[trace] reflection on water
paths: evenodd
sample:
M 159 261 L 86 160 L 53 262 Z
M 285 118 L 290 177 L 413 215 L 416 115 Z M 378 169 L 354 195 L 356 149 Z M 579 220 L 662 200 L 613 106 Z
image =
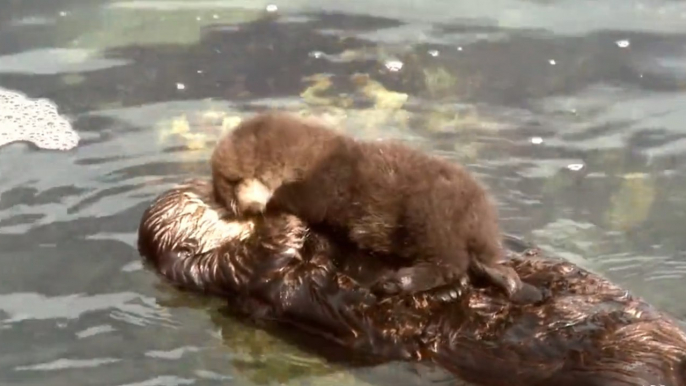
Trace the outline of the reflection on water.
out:
M 216 137 L 256 110 L 268 106 L 322 116 L 353 135 L 368 138 L 399 138 L 425 150 L 465 163 L 488 183 L 499 199 L 505 228 L 590 269 L 599 271 L 682 319 L 686 310 L 675 295 L 686 289 L 686 245 L 681 226 L 686 214 L 685 182 L 686 112 L 682 107 L 686 82 L 686 3 L 663 1 L 527 1 L 499 0 L 454 2 L 426 1 L 419 9 L 414 1 L 290 1 L 268 9 L 266 1 L 76 1 L 26 2 L 4 0 L 0 23 L 0 87 L 51 100 L 71 119 L 81 139 L 77 150 L 49 153 L 19 142 L 0 148 L 0 262 L 0 382 L 5 385 L 188 385 L 192 384 L 385 385 L 452 384 L 456 381 L 440 370 L 403 364 L 362 366 L 341 362 L 271 331 L 257 330 L 224 314 L 221 302 L 178 293 L 141 268 L 135 246 L 135 233 L 142 210 L 156 195 L 184 178 L 206 174 L 209 149 Z

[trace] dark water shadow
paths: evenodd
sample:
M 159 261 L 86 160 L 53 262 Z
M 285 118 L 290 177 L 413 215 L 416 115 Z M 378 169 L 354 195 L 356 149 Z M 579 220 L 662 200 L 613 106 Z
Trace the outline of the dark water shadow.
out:
M 322 359 L 332 367 L 316 376 L 323 376 L 334 374 L 344 368 L 356 378 L 365 383 L 382 386 L 391 386 L 401 384 L 405 386 L 423 385 L 452 386 L 470 385 L 432 363 L 416 363 L 396 361 L 388 361 L 381 358 L 354 351 L 334 344 L 324 338 L 285 324 L 267 321 L 256 322 L 242 315 L 229 304 L 223 304 L 223 300 L 218 301 L 168 287 L 165 283 L 160 282 L 159 286 L 166 295 L 164 299 L 158 299 L 158 304 L 171 308 L 189 308 L 202 310 L 208 313 L 212 322 L 220 332 L 224 345 L 231 347 L 250 345 L 241 334 L 241 329 L 259 330 L 280 341 L 292 346 L 308 355 Z M 272 382 L 286 382 L 313 375 L 306 368 L 298 369 L 297 363 L 286 363 L 279 367 L 267 371 L 259 365 L 240 359 L 234 359 L 231 365 L 238 370 L 251 375 L 251 380 L 257 384 L 272 384 Z M 253 348 L 258 351 L 254 354 L 259 355 L 259 349 Z

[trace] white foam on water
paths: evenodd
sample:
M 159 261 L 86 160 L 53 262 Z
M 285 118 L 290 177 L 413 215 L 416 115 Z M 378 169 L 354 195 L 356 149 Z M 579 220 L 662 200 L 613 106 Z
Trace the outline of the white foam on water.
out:
M 0 87 L 0 147 L 13 142 L 28 141 L 43 149 L 54 150 L 69 150 L 77 146 L 80 138 L 78 134 L 67 119 L 59 115 L 56 105 L 45 99 L 32 99 L 21 93 Z

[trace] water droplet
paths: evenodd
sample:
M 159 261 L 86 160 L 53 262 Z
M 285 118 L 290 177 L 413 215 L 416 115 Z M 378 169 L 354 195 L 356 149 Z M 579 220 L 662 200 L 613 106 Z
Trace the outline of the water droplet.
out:
M 617 46 L 621 48 L 625 48 L 629 47 L 630 43 L 630 41 L 628 40 L 619 40 L 615 42 Z
M 437 50 L 429 50 L 428 53 L 430 56 L 437 57 L 439 55 L 439 51 Z
M 463 51 L 463 46 L 462 48 L 461 46 L 456 49 L 459 51 Z
M 552 59 L 550 59 L 549 62 L 550 65 L 556 65 L 556 61 Z
M 390 61 L 386 61 L 385 65 L 388 70 L 394 72 L 396 72 L 402 69 L 403 65 L 402 61 L 396 60 L 388 60 Z
M 176 88 L 179 90 L 184 90 L 186 86 L 182 83 L 176 83 Z
M 318 59 L 322 57 L 324 54 L 323 52 L 319 51 L 313 51 L 309 53 L 308 56 Z
M 544 140 L 540 137 L 532 137 L 530 140 L 532 144 L 541 144 L 543 141 Z
M 566 167 L 570 170 L 574 171 L 578 171 L 584 168 L 584 165 L 582 164 L 570 164 Z
M 278 8 L 276 5 L 272 4 L 268 5 L 267 4 L 266 11 L 269 12 L 275 12 L 279 9 Z

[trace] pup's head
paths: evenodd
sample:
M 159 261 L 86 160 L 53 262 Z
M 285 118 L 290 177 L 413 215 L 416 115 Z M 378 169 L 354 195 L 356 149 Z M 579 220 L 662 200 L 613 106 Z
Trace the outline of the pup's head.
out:
M 212 199 L 237 215 L 240 209 L 238 203 L 236 192 L 236 186 L 241 180 L 244 173 L 240 170 L 241 165 L 229 136 L 224 136 L 217 144 L 211 156 L 210 162 L 212 177 Z
M 241 122 L 236 128 L 220 137 L 210 157 L 210 164 L 214 189 L 214 198 L 220 203 L 233 210 L 241 209 L 235 206 L 239 203 L 236 198 L 236 187 L 242 180 L 254 177 L 260 159 L 257 152 L 257 135 L 259 130 L 264 124 L 264 118 L 259 115 Z

